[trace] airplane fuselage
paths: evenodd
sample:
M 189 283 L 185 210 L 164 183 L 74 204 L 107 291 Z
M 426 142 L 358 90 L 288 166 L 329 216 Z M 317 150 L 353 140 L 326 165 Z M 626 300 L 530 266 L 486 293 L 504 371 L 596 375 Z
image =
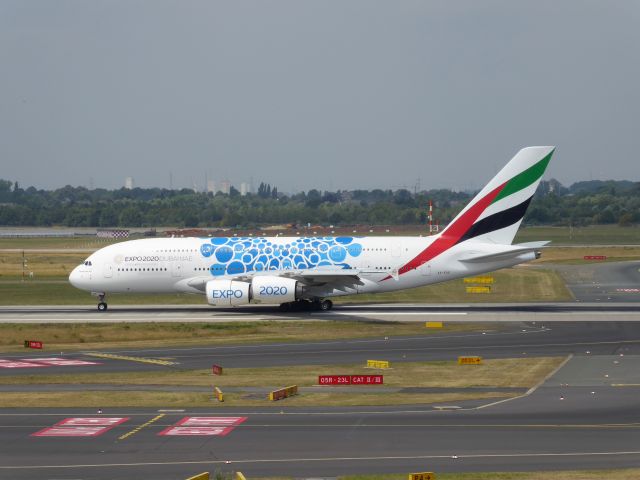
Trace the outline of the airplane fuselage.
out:
M 174 238 L 131 240 L 111 245 L 97 251 L 73 271 L 70 277 L 72 284 L 84 290 L 100 293 L 204 293 L 206 283 L 211 280 L 285 274 L 301 272 L 345 270 L 357 272 L 360 281 L 341 285 L 314 285 L 306 288 L 306 296 L 310 298 L 329 297 L 362 293 L 376 293 L 410 288 L 441 282 L 511 266 L 535 258 L 530 255 L 497 262 L 470 264 L 458 261 L 457 255 L 469 252 L 469 247 L 462 249 L 454 247 L 432 260 L 399 275 L 397 270 L 427 248 L 436 237 L 215 237 L 211 238 Z M 487 248 L 479 244 L 478 249 Z

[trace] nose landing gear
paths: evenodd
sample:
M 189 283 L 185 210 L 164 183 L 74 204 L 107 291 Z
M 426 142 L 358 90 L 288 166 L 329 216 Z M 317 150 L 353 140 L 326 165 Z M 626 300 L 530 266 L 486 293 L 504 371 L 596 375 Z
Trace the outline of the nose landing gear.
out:
M 107 310 L 108 306 L 106 302 L 104 301 L 105 297 L 105 293 L 99 293 L 95 295 L 98 297 L 99 302 L 97 306 L 98 311 L 103 312 Z

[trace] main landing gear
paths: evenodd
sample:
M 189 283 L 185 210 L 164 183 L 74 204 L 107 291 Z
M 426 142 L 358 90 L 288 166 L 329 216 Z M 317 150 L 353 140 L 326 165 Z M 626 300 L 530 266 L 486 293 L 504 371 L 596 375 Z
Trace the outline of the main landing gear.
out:
M 106 302 L 104 301 L 105 297 L 105 293 L 99 293 L 101 294 L 97 294 L 97 295 L 99 302 L 97 306 L 98 311 L 103 312 L 107 310 L 108 306 Z
M 326 299 L 317 299 L 312 301 L 306 300 L 300 300 L 293 302 L 289 302 L 280 304 L 280 310 L 285 312 L 294 311 L 326 311 L 330 310 L 333 306 L 333 301 Z

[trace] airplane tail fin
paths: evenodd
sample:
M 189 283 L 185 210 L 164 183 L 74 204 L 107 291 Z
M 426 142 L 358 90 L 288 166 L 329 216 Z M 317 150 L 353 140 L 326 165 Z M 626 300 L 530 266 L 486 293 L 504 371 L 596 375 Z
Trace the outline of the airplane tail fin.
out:
M 529 204 L 538 186 L 544 172 L 556 147 L 543 146 L 522 148 L 506 165 L 474 198 L 454 219 L 440 235 L 456 244 L 474 238 L 486 243 L 511 244 L 514 238 Z

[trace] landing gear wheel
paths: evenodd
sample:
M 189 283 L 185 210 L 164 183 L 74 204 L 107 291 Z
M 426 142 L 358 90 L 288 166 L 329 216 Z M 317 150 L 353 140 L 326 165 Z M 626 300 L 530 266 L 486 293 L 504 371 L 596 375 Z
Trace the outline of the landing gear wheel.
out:
M 319 310 L 324 311 L 332 310 L 331 309 L 333 305 L 333 304 L 331 300 L 328 300 L 324 299 L 326 300 L 321 300 L 319 303 Z
M 101 302 L 97 304 L 98 311 L 102 312 L 107 310 L 108 306 L 106 302 Z
M 293 306 L 291 302 L 287 302 L 279 305 L 279 310 L 283 312 L 287 312 L 291 311 Z

